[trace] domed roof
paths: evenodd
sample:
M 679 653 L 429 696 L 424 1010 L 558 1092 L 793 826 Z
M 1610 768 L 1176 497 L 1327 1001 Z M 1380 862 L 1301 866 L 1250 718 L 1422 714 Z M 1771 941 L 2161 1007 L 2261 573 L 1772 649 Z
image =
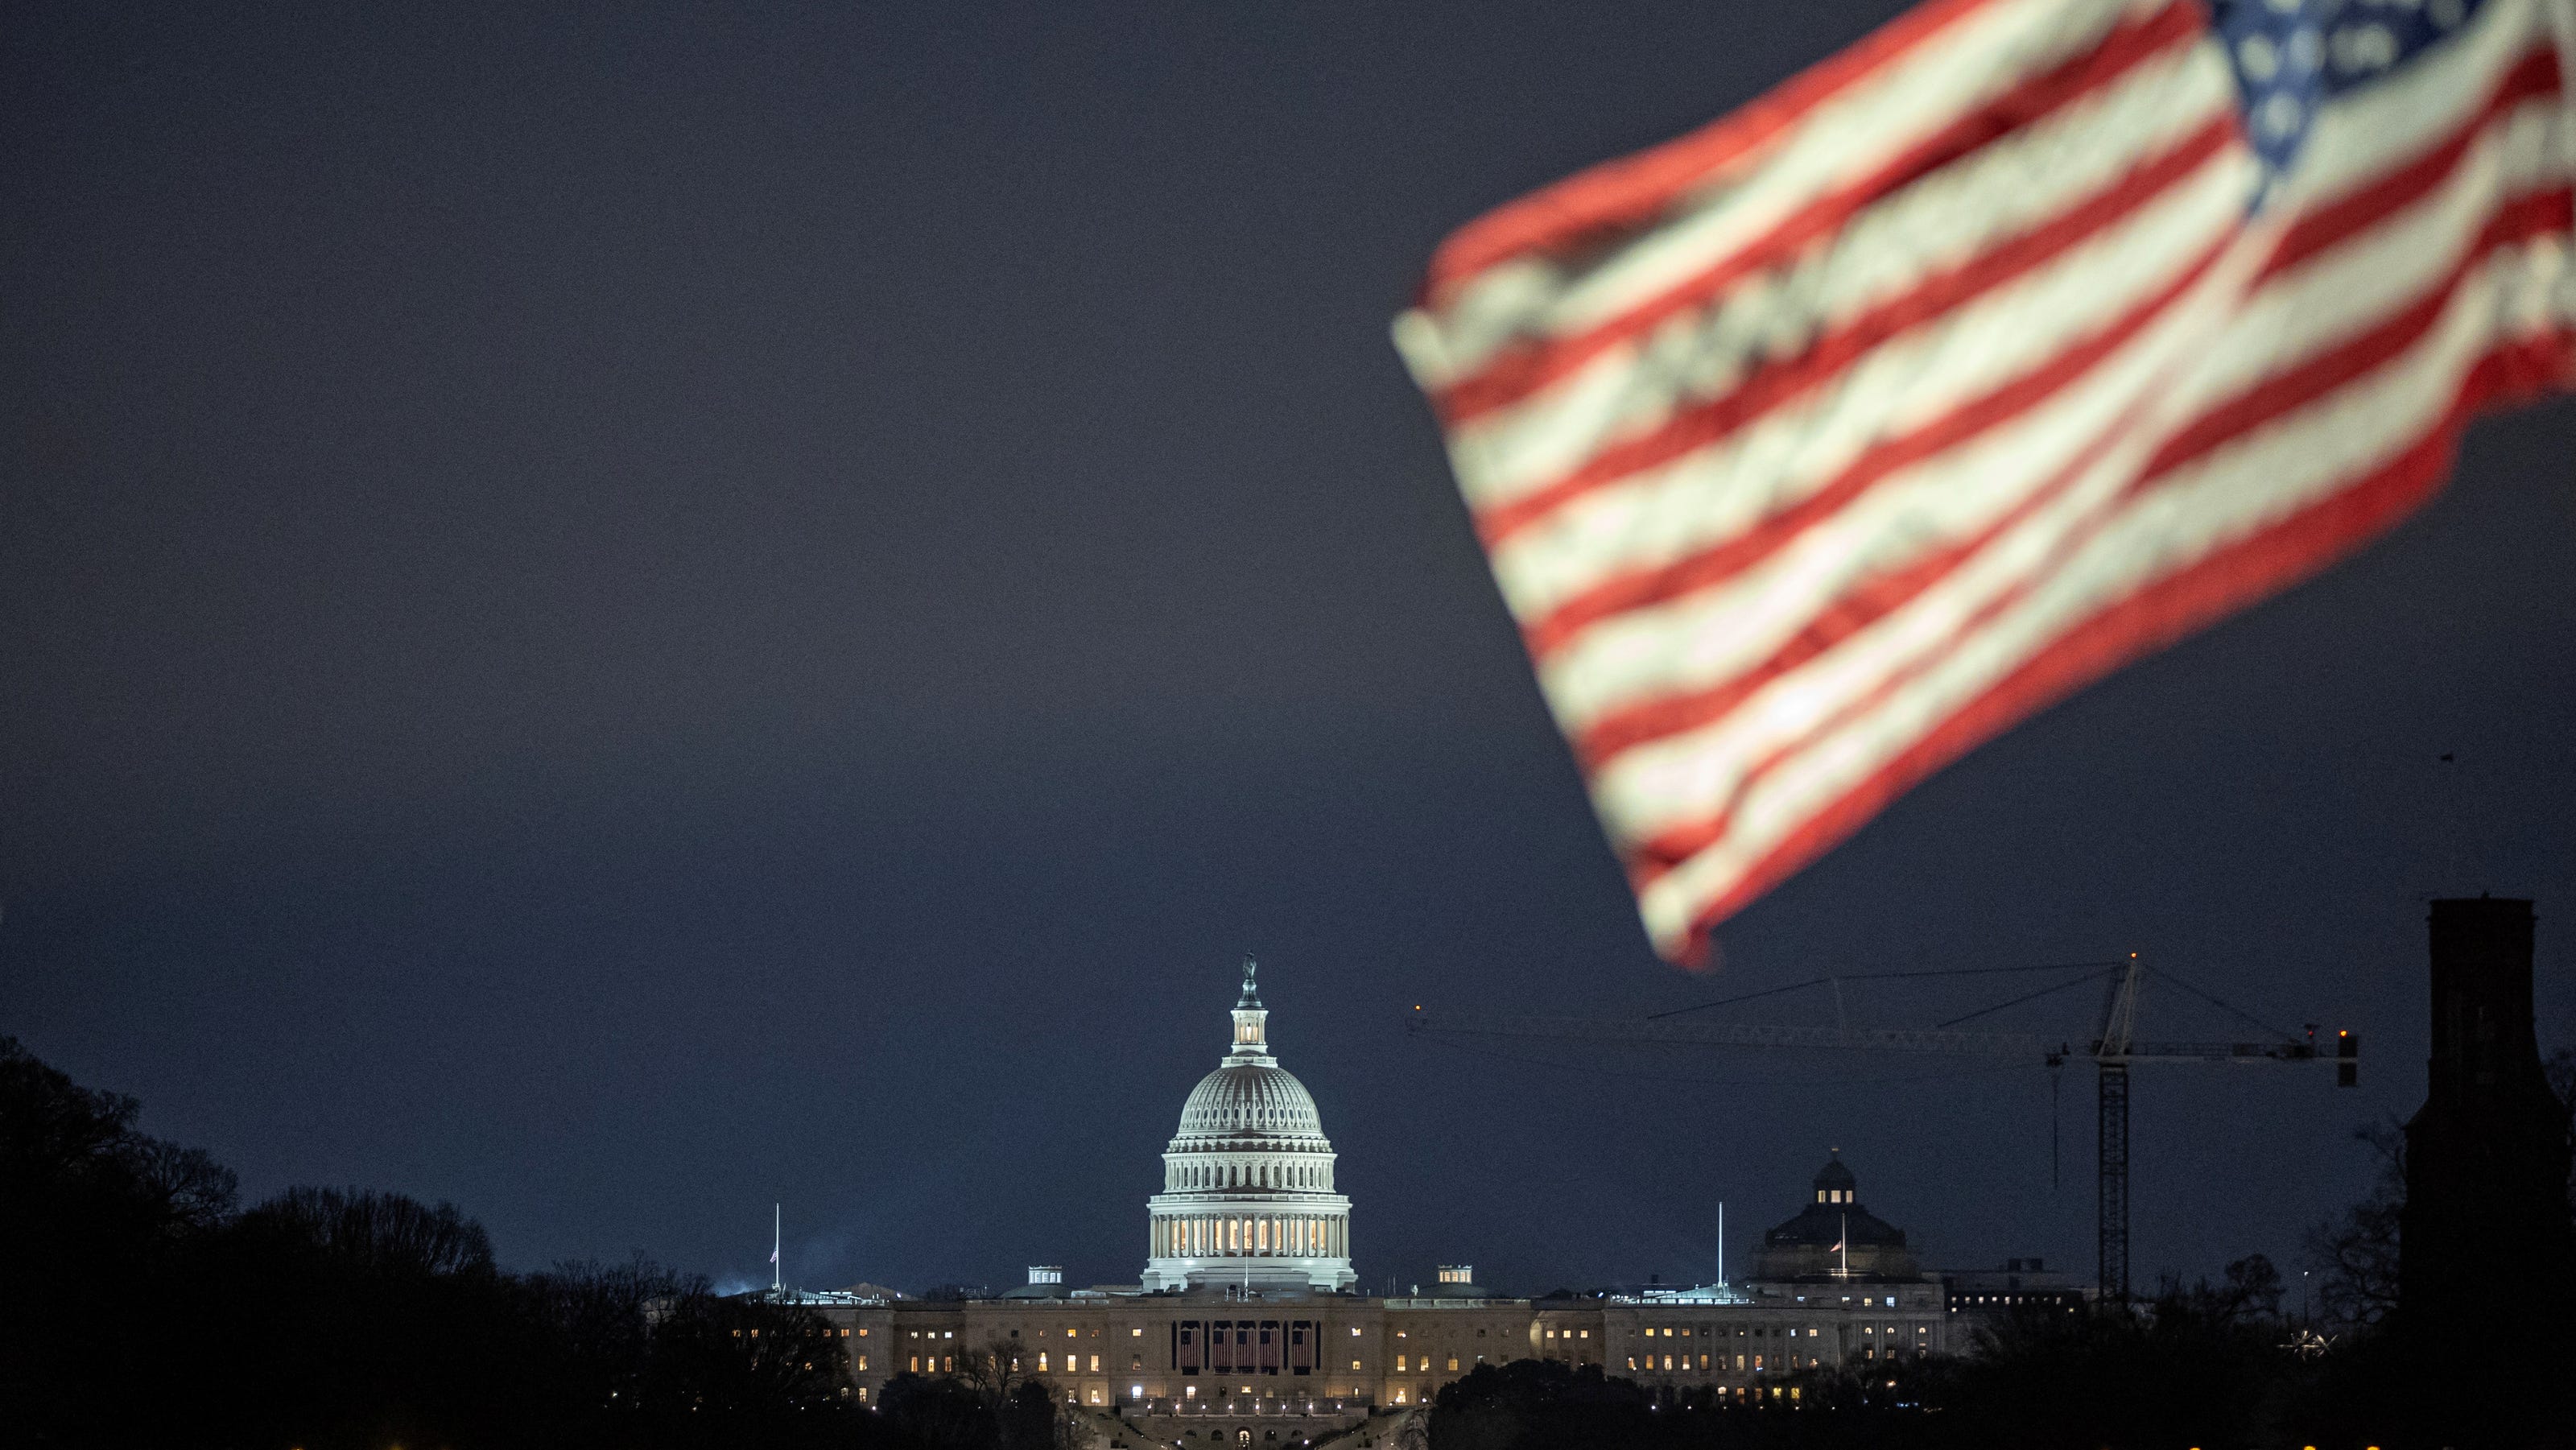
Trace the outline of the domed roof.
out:
M 1856 1178 L 1852 1171 L 1840 1162 L 1837 1151 L 1829 1159 L 1829 1163 L 1814 1177 L 1813 1186 L 1819 1189 L 1840 1189 L 1849 1190 L 1856 1187 Z
M 1186 1099 L 1178 1129 L 1181 1138 L 1236 1134 L 1283 1135 L 1321 1135 L 1320 1118 L 1310 1093 L 1294 1075 L 1274 1065 L 1230 1062 L 1206 1075 Z

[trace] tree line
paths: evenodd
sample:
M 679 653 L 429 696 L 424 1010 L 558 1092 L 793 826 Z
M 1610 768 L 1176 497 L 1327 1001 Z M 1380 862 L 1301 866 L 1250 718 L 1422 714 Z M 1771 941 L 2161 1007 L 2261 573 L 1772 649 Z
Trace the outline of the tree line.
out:
M 484 1229 L 452 1205 L 357 1189 L 297 1187 L 245 1209 L 234 1173 L 205 1153 L 138 1132 L 134 1098 L 84 1087 L 0 1036 L 0 1442 L 48 1447 L 179 1446 L 226 1450 L 386 1450 L 390 1447 L 864 1447 L 868 1450 L 1041 1450 L 1053 1442 L 1053 1389 L 1018 1378 L 900 1383 L 881 1412 L 854 1403 L 840 1336 L 809 1308 L 715 1293 L 707 1280 L 637 1257 L 622 1264 L 568 1263 L 530 1274 L 500 1269 Z

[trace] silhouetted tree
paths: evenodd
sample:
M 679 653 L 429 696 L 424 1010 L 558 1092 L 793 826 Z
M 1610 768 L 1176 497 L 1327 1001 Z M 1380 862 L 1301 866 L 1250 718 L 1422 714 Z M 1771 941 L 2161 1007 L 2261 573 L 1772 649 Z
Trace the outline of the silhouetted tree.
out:
M 1500 1365 L 1484 1364 L 1440 1389 L 1423 1424 L 1432 1450 L 1608 1450 L 1651 1445 L 1666 1439 L 1646 1392 L 1630 1380 L 1608 1378 L 1599 1366 L 1571 1366 L 1558 1361 L 1520 1360 Z
M 2381 1322 L 2396 1307 L 2399 1277 L 2399 1223 L 2405 1199 L 2405 1140 L 2401 1126 L 2393 1121 L 2356 1128 L 2354 1137 L 2370 1146 L 2379 1156 L 2380 1169 L 2365 1199 L 2349 1208 L 2340 1220 L 2312 1226 L 2305 1239 L 2306 1255 L 2319 1277 L 2315 1301 L 2329 1325 L 2344 1333 Z
M 2083 1316 L 2038 1310 L 2003 1317 L 1979 1333 L 1973 1352 L 1921 1383 L 1926 1405 L 1935 1411 L 1944 1443 L 2038 1450 L 2074 1445 L 2122 1450 L 2126 1447 L 2267 1444 L 2301 1370 L 2277 1315 L 2281 1278 L 2269 1262 L 2255 1255 L 2230 1265 L 2219 1285 L 2166 1283 L 2152 1301 L 2134 1310 L 2105 1305 Z
M 684 1281 L 675 1297 L 654 1307 L 645 1387 L 648 1406 L 669 1412 L 776 1418 L 839 1405 L 846 1379 L 845 1351 L 821 1315 L 805 1307 L 714 1295 L 703 1278 Z
M 11 1435 L 35 1445 L 104 1443 L 137 1412 L 136 1389 L 166 1375 L 159 1342 L 138 1325 L 168 1300 L 186 1254 L 223 1226 L 234 1205 L 235 1177 L 199 1150 L 182 1148 L 135 1131 L 136 1099 L 82 1088 L 7 1037 L 0 1037 L 0 1287 L 0 1399 Z
M 983 1396 L 954 1377 L 902 1373 L 890 1380 L 880 1394 L 880 1417 L 898 1437 L 922 1450 L 992 1450 L 999 1442 L 999 1426 Z

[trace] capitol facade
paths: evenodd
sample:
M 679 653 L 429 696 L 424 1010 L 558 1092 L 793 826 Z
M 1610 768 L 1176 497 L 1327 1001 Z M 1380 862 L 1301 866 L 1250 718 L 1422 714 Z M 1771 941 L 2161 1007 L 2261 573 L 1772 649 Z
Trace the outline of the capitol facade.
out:
M 1952 1330 L 1941 1281 L 1920 1272 L 1904 1234 L 1862 1206 L 1856 1176 L 1835 1157 L 1817 1175 L 1795 1214 L 1766 1234 L 1749 1280 L 1696 1286 L 1638 1286 L 1515 1298 L 1479 1285 L 1467 1265 L 1445 1265 L 1409 1296 L 1356 1294 L 1350 1200 L 1335 1190 L 1335 1155 L 1308 1089 L 1272 1055 L 1253 962 L 1246 961 L 1225 1055 L 1189 1094 L 1163 1156 L 1162 1190 L 1147 1201 L 1147 1255 L 1138 1283 L 1073 1287 L 1050 1265 L 1031 1268 L 1027 1283 L 1000 1293 L 917 1299 L 872 1286 L 783 1296 L 820 1311 L 849 1346 L 853 1397 L 874 1403 L 896 1377 L 956 1375 L 977 1361 L 1049 1382 L 1069 1405 L 1116 1417 L 1161 1441 L 1239 1445 L 1299 1439 L 1383 1411 L 1427 1404 L 1439 1387 L 1483 1364 L 1546 1359 L 1636 1380 L 1662 1403 L 1795 1399 L 1798 1371 L 1945 1352 Z

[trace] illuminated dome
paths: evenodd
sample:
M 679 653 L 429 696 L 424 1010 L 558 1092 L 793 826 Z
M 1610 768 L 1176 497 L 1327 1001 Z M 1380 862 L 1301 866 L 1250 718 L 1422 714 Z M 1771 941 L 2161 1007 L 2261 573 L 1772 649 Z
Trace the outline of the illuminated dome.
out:
M 1143 1284 L 1150 1290 L 1219 1285 L 1280 1291 L 1344 1289 L 1356 1281 L 1348 1261 L 1348 1199 L 1333 1191 L 1334 1154 L 1311 1095 L 1297 1077 L 1278 1066 L 1266 1043 L 1266 1011 L 1255 988 L 1256 963 L 1247 958 L 1228 1054 L 1188 1095 L 1175 1136 L 1165 1149 L 1165 1191 L 1149 1201 L 1151 1249 Z
M 1310 1094 L 1296 1077 L 1280 1067 L 1234 1063 L 1214 1070 L 1195 1088 L 1183 1107 L 1178 1133 L 1180 1139 L 1239 1134 L 1321 1136 L 1319 1115 Z

